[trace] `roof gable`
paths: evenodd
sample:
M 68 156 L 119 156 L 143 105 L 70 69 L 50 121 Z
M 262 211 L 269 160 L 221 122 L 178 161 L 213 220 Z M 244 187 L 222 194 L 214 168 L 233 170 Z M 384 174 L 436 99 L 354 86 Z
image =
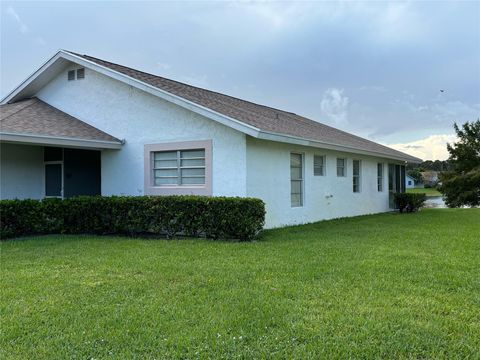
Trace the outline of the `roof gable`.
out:
M 78 63 L 158 96 L 254 137 L 270 140 L 300 144 L 304 145 L 378 156 L 404 161 L 417 162 L 421 160 L 412 156 L 371 141 L 292 113 L 247 101 L 175 81 L 86 55 L 82 55 L 61 50 L 57 55 L 44 65 L 45 69 L 40 74 L 54 66 L 63 59 Z M 21 89 L 23 83 L 2 101 L 14 101 L 20 97 L 28 95 L 28 78 L 27 85 Z

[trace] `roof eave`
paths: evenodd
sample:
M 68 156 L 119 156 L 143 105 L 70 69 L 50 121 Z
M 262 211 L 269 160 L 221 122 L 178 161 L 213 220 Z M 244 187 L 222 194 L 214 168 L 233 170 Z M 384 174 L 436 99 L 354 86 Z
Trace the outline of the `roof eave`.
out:
M 326 149 L 371 156 L 379 157 L 383 158 L 412 163 L 422 163 L 421 159 L 405 154 L 405 156 L 397 156 L 380 152 L 370 151 L 332 143 L 315 140 L 307 139 L 271 132 L 260 131 L 257 138 L 265 140 L 294 144 L 306 146 Z
M 37 70 L 32 73 L 14 89 L 1 99 L 0 104 L 4 105 L 8 103 L 31 83 L 51 65 L 61 57 L 63 51 L 59 50 L 55 55 L 50 58 L 40 66 Z
M 0 141 L 3 142 L 36 145 L 63 146 L 67 147 L 84 148 L 100 150 L 107 149 L 122 149 L 123 142 L 117 141 L 97 140 L 65 137 L 52 136 L 35 134 L 16 133 L 0 132 Z

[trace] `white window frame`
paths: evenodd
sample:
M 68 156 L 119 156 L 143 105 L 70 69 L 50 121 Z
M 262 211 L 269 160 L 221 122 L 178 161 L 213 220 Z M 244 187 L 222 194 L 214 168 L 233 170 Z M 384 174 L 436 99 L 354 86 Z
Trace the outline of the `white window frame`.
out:
M 384 190 L 384 173 L 385 171 L 384 167 L 384 163 L 377 163 L 377 191 L 379 192 L 383 192 Z M 381 173 L 380 175 L 378 171 L 380 169 L 381 169 Z
M 291 186 L 292 182 L 300 182 L 300 204 L 298 205 L 293 205 L 292 202 L 292 192 L 290 191 L 290 202 L 291 208 L 300 208 L 304 206 L 304 192 L 305 194 L 304 187 L 304 181 L 305 175 L 304 177 L 305 167 L 305 157 L 303 153 L 295 152 L 290 152 L 289 157 L 290 167 L 289 165 L 290 173 L 290 188 L 291 190 Z M 292 167 L 291 156 L 294 155 L 299 155 L 301 160 L 301 169 L 300 173 L 301 177 L 300 179 L 292 179 L 291 172 Z
M 313 175 L 316 176 L 326 176 L 326 155 L 314 154 L 313 157 Z M 321 167 L 316 167 L 315 164 L 315 158 L 320 158 L 322 159 L 322 163 Z M 321 169 L 321 173 L 316 173 L 316 169 Z
M 346 177 L 347 175 L 347 158 L 336 157 L 336 171 L 337 177 Z M 343 167 L 339 167 L 338 164 L 338 160 L 343 160 Z M 343 168 L 343 175 L 339 175 L 338 170 L 340 169 L 338 168 Z
M 352 164 L 352 189 L 353 193 L 359 193 L 361 192 L 361 188 L 362 182 L 361 183 L 362 167 L 362 161 L 357 159 L 353 159 Z M 354 167 L 355 162 L 358 162 L 358 175 L 355 174 Z M 358 185 L 358 189 L 359 190 L 355 191 L 355 178 L 357 178 L 358 182 L 357 187 Z
M 144 147 L 144 191 L 145 195 L 212 195 L 212 140 L 203 140 L 201 141 L 189 141 L 154 144 L 146 144 Z M 205 149 L 205 184 L 191 184 L 185 185 L 175 184 L 155 185 L 154 178 L 154 152 L 161 152 L 191 150 Z

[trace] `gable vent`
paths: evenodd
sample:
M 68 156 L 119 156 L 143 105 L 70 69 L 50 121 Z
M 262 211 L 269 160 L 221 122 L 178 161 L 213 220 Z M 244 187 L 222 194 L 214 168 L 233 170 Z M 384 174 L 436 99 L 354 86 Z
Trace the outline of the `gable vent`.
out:
M 69 70 L 67 74 L 68 81 L 76 80 L 75 79 L 75 70 Z
M 77 69 L 77 79 L 84 79 L 85 77 L 85 69 L 83 68 L 79 68 L 81 69 Z

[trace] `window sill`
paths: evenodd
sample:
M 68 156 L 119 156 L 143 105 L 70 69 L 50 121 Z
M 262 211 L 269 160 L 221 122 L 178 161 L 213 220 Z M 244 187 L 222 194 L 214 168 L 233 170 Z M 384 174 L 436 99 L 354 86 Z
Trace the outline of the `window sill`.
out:
M 188 188 L 197 189 L 204 189 L 207 187 L 204 185 L 171 185 L 173 186 L 167 185 L 161 185 L 159 186 L 152 186 L 149 188 L 158 189 L 190 189 Z
M 205 186 L 180 186 L 150 186 L 145 188 L 145 195 L 198 195 L 211 196 L 212 194 L 211 189 Z

